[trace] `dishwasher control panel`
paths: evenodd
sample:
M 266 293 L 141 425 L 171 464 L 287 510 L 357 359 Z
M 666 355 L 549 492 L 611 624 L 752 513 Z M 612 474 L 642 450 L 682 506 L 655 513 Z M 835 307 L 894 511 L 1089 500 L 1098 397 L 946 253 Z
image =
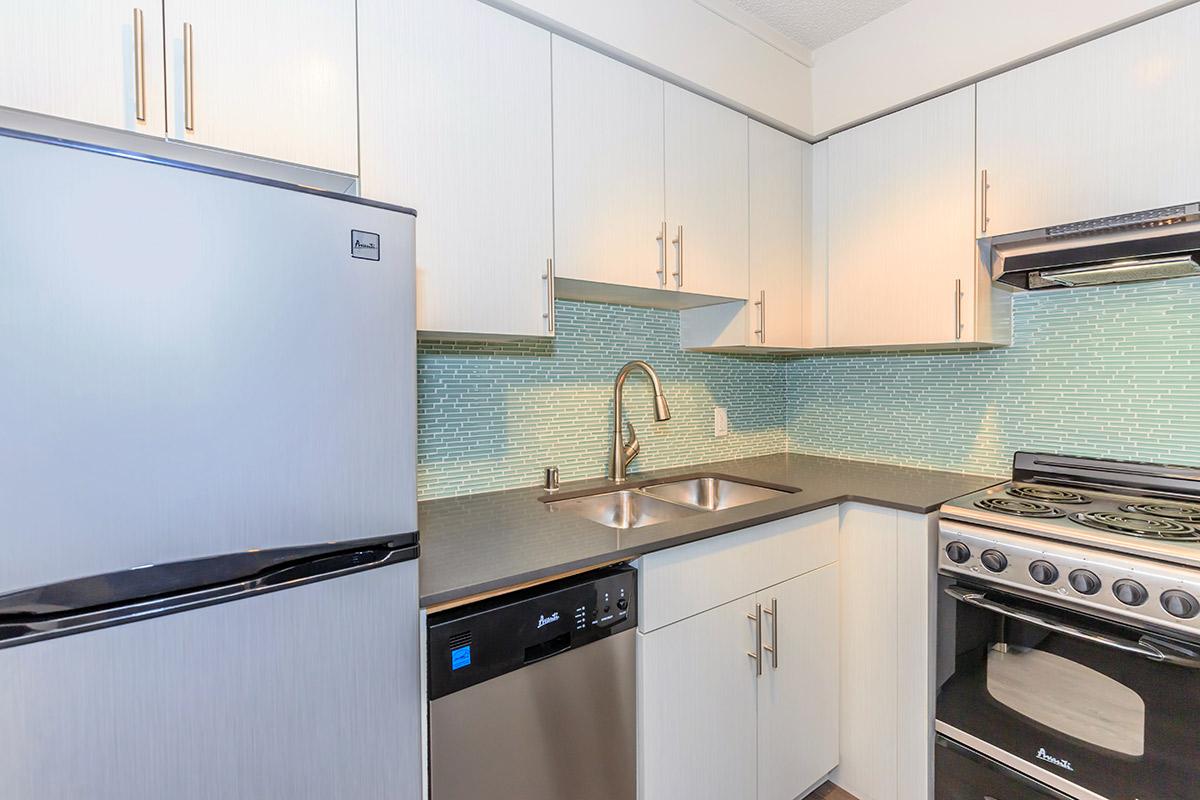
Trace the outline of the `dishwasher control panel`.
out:
M 565 653 L 637 625 L 636 570 L 630 566 L 607 567 L 432 615 L 428 618 L 429 698 L 433 700 L 525 666 Z

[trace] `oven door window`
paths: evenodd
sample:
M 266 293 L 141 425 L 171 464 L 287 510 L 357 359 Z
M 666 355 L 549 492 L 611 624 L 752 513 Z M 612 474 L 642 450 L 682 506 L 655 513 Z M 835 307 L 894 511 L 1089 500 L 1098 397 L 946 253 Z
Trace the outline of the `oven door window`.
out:
M 1057 778 L 1111 800 L 1196 800 L 1200 777 L 1200 646 L 1163 638 L 1066 610 L 943 577 L 939 603 L 939 669 L 938 720 Z M 1169 661 L 1155 660 L 1155 651 L 1168 653 Z
M 998 644 L 988 651 L 986 670 L 987 691 L 993 700 L 1030 720 L 1058 733 L 1119 755 L 1142 757 L 1145 751 L 1145 703 L 1135 691 L 1101 672 L 1059 655 L 1032 647 Z

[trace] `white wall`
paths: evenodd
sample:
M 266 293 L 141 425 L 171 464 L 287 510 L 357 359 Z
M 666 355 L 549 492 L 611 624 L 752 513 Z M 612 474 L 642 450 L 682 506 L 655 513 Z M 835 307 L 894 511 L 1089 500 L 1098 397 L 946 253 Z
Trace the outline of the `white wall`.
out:
M 795 134 L 807 133 L 812 129 L 809 54 L 801 45 L 787 41 L 724 0 L 483 0 L 488 3 L 608 53 Z
M 813 51 L 812 92 L 813 101 L 811 134 L 821 135 L 1044 54 L 1140 19 L 1166 8 L 1186 5 L 1190 0 L 1166 2 L 1160 0 L 930 0 L 913 0 L 863 27 Z

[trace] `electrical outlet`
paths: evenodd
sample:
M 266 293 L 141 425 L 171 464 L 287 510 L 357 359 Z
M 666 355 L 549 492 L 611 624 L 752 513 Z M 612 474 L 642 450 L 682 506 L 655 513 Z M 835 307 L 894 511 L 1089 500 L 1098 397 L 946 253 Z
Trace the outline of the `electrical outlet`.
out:
M 727 436 L 729 431 L 728 426 L 728 416 L 726 407 L 715 406 L 714 409 L 714 437 L 721 437 Z

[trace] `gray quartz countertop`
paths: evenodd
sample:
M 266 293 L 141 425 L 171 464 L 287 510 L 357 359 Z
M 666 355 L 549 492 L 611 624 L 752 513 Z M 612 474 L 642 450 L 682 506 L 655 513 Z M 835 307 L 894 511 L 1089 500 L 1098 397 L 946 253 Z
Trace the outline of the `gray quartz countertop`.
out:
M 432 606 L 666 548 L 843 502 L 862 502 L 920 514 L 931 513 L 947 500 L 994 485 L 1006 479 L 796 454 L 779 454 L 637 473 L 624 486 L 633 487 L 679 476 L 718 475 L 801 491 L 734 508 L 698 514 L 637 529 L 616 530 L 543 503 L 544 490 L 535 487 L 424 501 L 419 504 L 421 606 Z M 564 483 L 556 498 L 614 488 L 604 479 Z

